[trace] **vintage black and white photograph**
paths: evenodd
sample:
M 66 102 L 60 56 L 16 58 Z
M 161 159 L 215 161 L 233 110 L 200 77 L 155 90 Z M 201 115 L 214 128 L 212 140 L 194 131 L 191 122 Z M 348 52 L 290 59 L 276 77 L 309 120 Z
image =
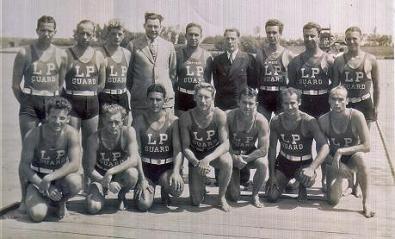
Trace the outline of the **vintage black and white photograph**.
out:
M 336 239 L 345 238 L 370 239 L 395 237 L 395 176 L 394 37 L 395 3 L 390 0 L 105 0 L 1 0 L 1 82 L 0 238 L 225 238 Z

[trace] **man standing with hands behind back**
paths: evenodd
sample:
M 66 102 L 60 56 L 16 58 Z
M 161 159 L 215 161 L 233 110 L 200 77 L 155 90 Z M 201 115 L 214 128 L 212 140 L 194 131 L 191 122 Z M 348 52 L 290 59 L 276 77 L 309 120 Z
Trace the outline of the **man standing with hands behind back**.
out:
M 128 71 L 128 85 L 131 95 L 131 99 L 132 117 L 134 118 L 148 108 L 146 104 L 146 92 L 148 87 L 153 83 L 160 84 L 164 86 L 168 95 L 168 99 L 164 107 L 172 112 L 174 111 L 174 95 L 173 84 L 176 78 L 176 53 L 173 45 L 162 38 L 159 35 L 161 31 L 163 18 L 160 14 L 152 13 L 146 13 L 144 26 L 145 32 L 145 36 L 137 39 L 129 43 L 128 48 L 132 54 Z

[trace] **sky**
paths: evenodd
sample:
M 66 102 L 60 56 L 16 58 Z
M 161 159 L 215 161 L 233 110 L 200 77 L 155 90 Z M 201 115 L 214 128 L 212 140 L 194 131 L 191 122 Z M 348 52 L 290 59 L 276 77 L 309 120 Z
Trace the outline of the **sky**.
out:
M 392 0 L 306 0 L 173 0 L 1 0 L 2 19 L 0 31 L 2 36 L 13 37 L 35 37 L 36 20 L 42 15 L 51 15 L 57 20 L 57 37 L 71 37 L 76 24 L 82 19 L 89 19 L 101 25 L 113 18 L 119 18 L 131 32 L 143 32 L 144 12 L 157 12 L 164 16 L 163 26 L 179 26 L 179 30 L 183 31 L 186 24 L 190 22 L 195 22 L 203 25 L 203 36 L 222 35 L 225 28 L 234 27 L 238 28 L 243 35 L 252 35 L 258 25 L 263 31 L 264 22 L 271 18 L 277 18 L 285 24 L 283 35 L 285 39 L 302 37 L 302 26 L 309 21 L 317 22 L 323 27 L 332 27 L 332 32 L 339 33 L 344 32 L 346 28 L 352 25 L 360 26 L 363 32 L 372 32 L 376 27 L 377 33 L 393 35 L 394 27 L 394 18 L 395 8 Z

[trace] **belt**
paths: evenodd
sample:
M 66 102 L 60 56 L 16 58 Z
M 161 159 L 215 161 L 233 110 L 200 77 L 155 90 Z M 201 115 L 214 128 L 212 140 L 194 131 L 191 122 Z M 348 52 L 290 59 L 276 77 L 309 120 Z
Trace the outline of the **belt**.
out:
M 95 91 L 82 91 L 70 90 L 66 90 L 66 94 L 76 95 L 83 96 L 92 96 L 97 95 L 97 92 Z
M 369 99 L 371 97 L 370 93 L 368 93 L 360 97 L 349 98 L 349 102 L 353 103 L 357 103 L 364 100 Z
M 261 91 L 262 90 L 269 91 L 279 91 L 287 88 L 284 86 L 260 86 Z
M 179 87 L 178 86 L 178 90 L 183 93 L 192 94 L 192 95 L 196 92 L 193 90 L 189 90 Z
M 102 93 L 103 92 L 107 94 L 122 94 L 126 92 L 128 90 L 125 88 L 123 89 L 103 89 Z
M 322 95 L 328 93 L 328 90 L 302 90 L 302 94 L 309 95 Z
M 54 170 L 45 168 L 42 168 L 31 165 L 30 168 L 39 173 L 43 173 L 48 174 L 54 172 Z
M 157 165 L 161 165 L 173 162 L 173 158 L 160 159 L 156 159 L 150 158 L 141 157 L 141 160 L 144 162 Z
M 286 158 L 287 159 L 291 161 L 299 162 L 300 161 L 304 161 L 312 159 L 312 155 L 311 154 L 302 156 L 294 156 L 287 154 L 282 151 L 280 151 L 280 154 Z
M 57 90 L 53 92 L 45 90 L 38 90 L 27 88 L 23 88 L 22 91 L 27 94 L 41 96 L 55 96 L 59 95 L 59 91 Z

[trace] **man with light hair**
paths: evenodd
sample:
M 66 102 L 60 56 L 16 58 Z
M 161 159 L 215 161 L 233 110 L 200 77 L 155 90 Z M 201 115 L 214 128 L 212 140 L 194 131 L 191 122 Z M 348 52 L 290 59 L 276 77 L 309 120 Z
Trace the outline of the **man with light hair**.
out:
M 365 161 L 365 153 L 370 152 L 370 141 L 369 130 L 363 114 L 358 110 L 350 108 L 345 108 L 348 102 L 347 91 L 344 86 L 337 86 L 330 91 L 329 102 L 332 110 L 319 118 L 319 122 L 320 126 L 327 138 L 329 142 L 330 153 L 327 160 L 328 165 L 327 168 L 327 199 L 329 204 L 334 206 L 338 203 L 342 195 L 342 178 L 350 178 L 355 171 L 362 192 L 362 203 L 364 216 L 368 218 L 372 217 L 376 214 L 371 207 L 370 202 L 370 188 L 369 171 Z
M 229 153 L 229 147 L 228 132 L 226 122 L 226 114 L 218 108 L 214 107 L 213 100 L 214 100 L 215 90 L 210 83 L 201 82 L 195 86 L 195 93 L 194 98 L 196 102 L 196 107 L 188 111 L 181 116 L 180 121 L 181 140 L 183 144 L 183 148 L 184 154 L 189 163 L 189 185 L 191 204 L 198 207 L 204 199 L 206 193 L 205 188 L 206 175 L 210 172 L 210 165 L 219 169 L 218 181 L 219 187 L 218 205 L 223 210 L 227 212 L 231 209 L 225 197 L 226 191 L 230 181 L 232 172 L 232 159 Z

